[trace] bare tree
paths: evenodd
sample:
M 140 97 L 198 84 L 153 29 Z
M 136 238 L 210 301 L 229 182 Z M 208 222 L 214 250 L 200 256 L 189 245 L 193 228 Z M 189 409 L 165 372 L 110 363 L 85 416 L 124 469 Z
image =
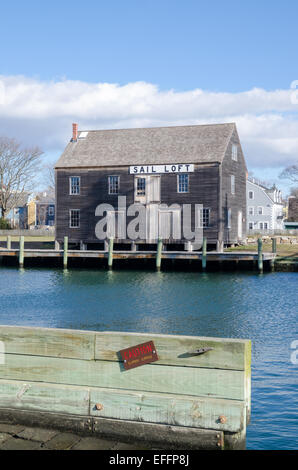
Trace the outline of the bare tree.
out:
M 297 187 L 293 187 L 290 192 L 290 196 L 292 196 L 296 198 L 298 198 L 298 185 Z
M 54 192 L 55 188 L 55 171 L 53 165 L 47 164 L 48 165 L 44 165 L 43 169 L 44 173 L 44 179 L 46 184 L 48 188 L 51 192 Z
M 287 179 L 295 183 L 297 183 L 298 181 L 298 164 L 297 164 L 286 167 L 279 176 L 282 179 Z
M 23 148 L 20 143 L 13 139 L 5 137 L 0 137 L 0 207 L 2 210 L 3 219 L 12 208 L 17 206 L 19 200 L 21 200 L 24 193 L 32 191 L 34 183 L 34 178 L 39 170 L 40 158 L 43 152 L 38 147 L 30 148 Z

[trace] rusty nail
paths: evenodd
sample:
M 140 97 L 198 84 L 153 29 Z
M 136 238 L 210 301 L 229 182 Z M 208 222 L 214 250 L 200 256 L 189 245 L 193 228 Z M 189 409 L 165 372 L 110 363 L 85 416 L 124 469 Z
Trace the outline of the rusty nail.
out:
M 217 445 L 219 447 L 221 447 L 221 442 L 218 442 Z
M 225 424 L 227 422 L 227 418 L 223 415 L 220 415 L 219 418 L 219 420 L 221 424 Z
M 97 410 L 101 411 L 103 409 L 103 405 L 99 403 L 98 402 L 95 406 Z

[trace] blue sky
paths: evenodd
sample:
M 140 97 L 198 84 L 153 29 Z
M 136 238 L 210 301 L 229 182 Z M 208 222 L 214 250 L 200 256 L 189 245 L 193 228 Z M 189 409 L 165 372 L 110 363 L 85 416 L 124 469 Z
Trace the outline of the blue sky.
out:
M 0 52 L 0 74 L 7 97 L 4 108 L 0 98 L 0 125 L 5 132 L 23 140 L 36 138 L 51 161 L 62 150 L 69 136 L 72 121 L 78 121 L 81 127 L 102 128 L 186 124 L 235 120 L 238 126 L 249 168 L 261 177 L 276 178 L 282 167 L 297 160 L 298 127 L 297 112 L 298 106 L 290 103 L 290 83 L 298 79 L 297 34 L 298 2 L 294 0 L 254 0 L 247 2 L 231 0 L 207 2 L 198 0 L 120 1 L 68 0 L 44 2 L 32 0 L 12 1 L 1 3 Z M 73 106 L 66 112 L 59 111 L 56 116 L 48 101 L 59 104 L 77 99 L 82 102 L 79 110 Z M 254 89 L 262 90 L 262 93 L 246 96 Z M 97 112 L 91 107 L 90 100 L 98 103 Z M 97 85 L 100 89 L 100 98 L 93 90 Z M 69 90 L 74 90 L 75 96 L 69 96 Z M 203 93 L 198 97 L 194 90 L 199 90 Z

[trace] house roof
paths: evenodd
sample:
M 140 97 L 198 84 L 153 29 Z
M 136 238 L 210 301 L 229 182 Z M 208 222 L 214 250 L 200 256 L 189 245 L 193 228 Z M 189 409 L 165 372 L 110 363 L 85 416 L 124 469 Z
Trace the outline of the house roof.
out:
M 201 163 L 222 162 L 228 144 L 233 132 L 237 128 L 234 122 L 233 123 L 219 124 L 168 127 L 104 130 L 78 131 L 78 141 L 70 141 L 56 164 L 55 168 L 118 166 L 153 164 L 188 163 Z
M 55 197 L 54 193 L 50 192 L 41 192 L 36 194 L 35 201 L 36 204 L 55 204 Z

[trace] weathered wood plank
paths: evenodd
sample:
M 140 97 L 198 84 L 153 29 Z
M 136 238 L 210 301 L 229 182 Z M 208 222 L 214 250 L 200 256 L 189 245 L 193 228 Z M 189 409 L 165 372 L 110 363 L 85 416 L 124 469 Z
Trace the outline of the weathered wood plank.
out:
M 156 448 L 169 449 L 173 451 L 173 449 L 194 450 L 222 450 L 224 447 L 224 433 L 218 430 L 202 429 L 184 427 L 167 425 L 137 422 L 133 421 L 122 421 L 114 419 L 102 418 L 96 418 L 92 418 L 93 424 L 93 431 L 95 435 L 117 438 L 122 441 L 133 442 L 141 442 L 146 446 L 147 444 L 152 445 Z
M 237 400 L 244 400 L 246 391 L 245 386 L 245 371 L 170 366 L 158 366 L 150 364 L 123 372 L 122 364 L 111 361 L 89 361 L 51 357 L 35 356 L 27 356 L 15 354 L 5 354 L 5 365 L 0 365 L 0 378 L 16 380 L 46 382 L 74 385 L 116 388 L 131 390 L 147 391 L 199 396 L 204 396 Z
M 74 387 L 66 385 L 46 384 L 30 382 L 0 380 L 0 408 L 6 408 L 36 411 L 42 411 L 83 415 L 89 415 L 89 389 L 85 387 Z
M 165 394 L 106 389 L 94 388 L 90 388 L 90 415 L 99 417 L 164 424 L 202 428 L 209 429 L 215 429 L 232 432 L 237 432 L 241 430 L 245 427 L 246 420 L 245 413 L 246 415 L 245 403 L 241 401 L 209 398 L 198 398 Z
M 90 360 L 94 359 L 94 348 L 95 334 L 91 332 L 86 332 L 77 330 L 55 329 L 8 326 L 0 326 L 0 341 L 4 341 L 6 353 L 23 354 L 71 358 L 76 358 Z
M 96 332 L 95 355 L 95 359 L 102 360 L 118 361 L 117 351 L 148 341 L 153 340 L 156 347 L 159 359 L 155 364 L 177 365 L 182 366 L 215 368 L 233 370 L 246 370 L 250 365 L 250 352 L 251 344 L 249 340 L 227 339 L 169 335 L 111 332 Z M 214 349 L 201 355 L 193 356 L 186 353 L 205 347 L 211 347 Z

